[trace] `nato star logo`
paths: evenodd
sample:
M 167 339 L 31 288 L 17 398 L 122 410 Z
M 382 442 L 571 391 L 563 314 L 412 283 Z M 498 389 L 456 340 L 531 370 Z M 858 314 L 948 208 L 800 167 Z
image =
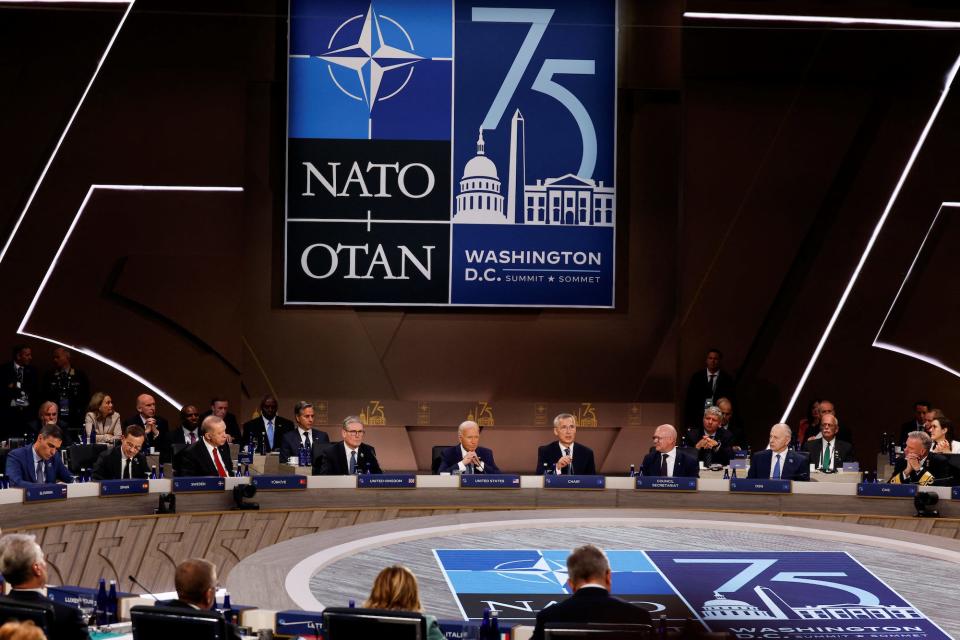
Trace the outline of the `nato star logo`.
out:
M 565 593 L 568 592 L 566 585 L 568 578 L 566 566 L 558 562 L 540 556 L 533 564 L 528 560 L 517 560 L 500 563 L 494 567 L 493 571 L 498 575 L 504 578 L 523 582 L 553 585 L 559 585 Z

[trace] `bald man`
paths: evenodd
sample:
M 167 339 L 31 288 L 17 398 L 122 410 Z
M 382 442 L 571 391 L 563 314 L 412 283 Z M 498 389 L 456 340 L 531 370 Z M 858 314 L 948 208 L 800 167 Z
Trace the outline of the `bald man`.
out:
M 677 440 L 677 432 L 674 426 L 667 424 L 662 424 L 656 428 L 653 438 L 655 451 L 648 454 L 642 462 L 642 472 L 644 476 L 677 477 L 699 477 L 699 465 L 697 459 L 678 450 L 676 446 Z
M 806 454 L 789 450 L 788 446 L 791 441 L 792 433 L 788 425 L 780 423 L 771 427 L 769 438 L 769 448 L 754 454 L 751 459 L 751 464 L 746 478 L 797 480 L 802 481 L 809 481 L 809 459 Z
M 155 398 L 148 394 L 140 394 L 136 400 L 136 407 L 137 413 L 127 419 L 123 422 L 124 427 L 134 424 L 143 427 L 145 434 L 144 453 L 150 453 L 151 447 L 160 450 L 166 448 L 169 437 L 169 426 L 167 421 L 157 414 L 157 407 Z

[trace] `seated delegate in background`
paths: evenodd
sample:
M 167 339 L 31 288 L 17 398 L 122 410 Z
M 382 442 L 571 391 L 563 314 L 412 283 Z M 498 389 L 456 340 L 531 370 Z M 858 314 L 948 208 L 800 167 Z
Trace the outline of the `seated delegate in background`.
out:
M 384 569 L 378 574 L 372 586 L 369 598 L 362 604 L 366 608 L 371 608 L 418 613 L 424 613 L 420 600 L 417 580 L 414 574 L 404 566 L 395 565 Z M 444 640 L 445 637 L 440 628 L 435 616 L 423 614 L 427 621 L 427 640 Z
M 279 451 L 284 433 L 294 430 L 294 424 L 289 420 L 278 415 L 278 401 L 273 395 L 265 395 L 261 402 L 259 410 L 260 415 L 243 424 L 242 430 L 246 443 L 253 443 L 259 447 L 260 442 L 265 443 L 265 452 Z
M 664 424 L 656 428 L 653 438 L 655 450 L 644 457 L 641 468 L 643 476 L 680 477 L 699 478 L 699 466 L 696 459 L 678 450 L 676 446 L 677 438 L 677 431 L 672 425 Z
M 35 437 L 39 434 L 43 427 L 50 425 L 59 427 L 63 436 L 63 446 L 70 446 L 72 442 L 67 422 L 60 418 L 58 405 L 51 401 L 46 401 L 40 404 L 37 418 L 33 420 L 29 423 L 29 434 L 31 438 Z
M 111 396 L 101 392 L 96 392 L 90 399 L 84 419 L 83 428 L 86 434 L 87 442 L 113 445 L 115 439 L 120 438 L 123 433 L 120 415 L 115 411 Z
M 722 412 L 718 407 L 712 406 L 705 409 L 703 413 L 702 426 L 698 428 L 690 429 L 687 434 L 688 442 L 698 450 L 698 460 L 708 467 L 713 464 L 727 465 L 732 455 L 732 437 L 727 431 L 719 429 L 722 419 Z
M 809 480 L 809 457 L 805 454 L 788 450 L 788 446 L 791 441 L 792 433 L 788 425 L 780 423 L 773 425 L 770 430 L 768 449 L 753 454 L 747 478 L 764 478 L 805 481 Z
M 183 561 L 176 567 L 174 577 L 177 599 L 160 603 L 164 606 L 187 609 L 193 609 L 218 613 L 215 608 L 216 604 L 217 578 L 216 568 L 213 563 L 205 559 L 196 559 L 192 558 Z M 240 640 L 241 636 L 239 632 L 233 624 L 227 623 L 227 640 Z M 226 427 L 224 423 L 224 439 L 226 439 Z
M 587 475 L 596 475 L 596 470 L 593 451 L 585 446 L 574 442 L 577 430 L 576 418 L 572 414 L 562 413 L 554 418 L 554 432 L 558 440 L 539 447 L 536 474 L 541 475 L 545 473 Z
M 279 449 L 280 461 L 285 463 L 291 458 L 297 458 L 301 446 L 306 446 L 310 453 L 310 465 L 319 457 L 323 450 L 330 443 L 329 436 L 324 432 L 313 428 L 315 411 L 312 404 L 302 400 L 294 406 L 295 423 L 296 427 L 285 431 L 279 436 L 280 440 Z
M 458 426 L 458 433 L 459 445 L 455 445 L 442 451 L 438 473 L 450 472 L 455 473 L 477 473 L 498 474 L 499 470 L 494 461 L 493 453 L 490 449 L 479 446 L 480 430 L 477 423 L 472 421 L 465 421 Z
M 118 447 L 113 447 L 101 453 L 94 465 L 92 475 L 94 480 L 121 479 L 146 479 L 149 475 L 149 467 L 145 456 L 142 452 L 145 436 L 143 428 L 138 425 L 128 425 Z
M 375 449 L 371 446 L 362 442 L 366 429 L 358 416 L 349 416 L 343 420 L 341 432 L 343 439 L 325 447 L 313 462 L 313 475 L 349 475 L 366 473 L 381 474 L 382 472 L 377 460 Z
M 145 448 L 148 452 L 152 447 L 162 452 L 168 445 L 169 427 L 167 420 L 157 414 L 156 401 L 154 397 L 148 394 L 142 394 L 136 397 L 136 407 L 137 413 L 123 421 L 123 427 L 133 424 L 138 424 L 144 428 L 146 436 Z
M 950 420 L 945 418 L 931 420 L 929 433 L 932 441 L 931 452 L 939 454 L 955 454 L 960 453 L 960 442 L 953 440 L 954 430 L 954 423 Z
M 836 416 L 832 414 L 826 414 L 822 419 L 820 427 L 821 438 L 816 438 L 804 443 L 803 448 L 809 457 L 809 461 L 821 470 L 835 470 L 845 462 L 853 462 L 855 459 L 852 445 L 837 438 L 839 427 Z
M 806 442 L 808 436 L 816 436 L 820 431 L 820 422 L 821 418 L 819 404 L 819 400 L 812 400 L 807 407 L 806 416 L 800 420 L 795 439 L 799 446 Z
M 948 486 L 953 483 L 952 473 L 948 462 L 942 455 L 931 453 L 932 440 L 925 431 L 915 431 L 909 433 L 903 455 L 896 460 L 893 474 L 888 482 L 896 484 L 906 484 Z
M 63 433 L 57 425 L 46 425 L 42 429 L 33 444 L 10 451 L 7 456 L 5 473 L 12 487 L 22 486 L 26 483 L 54 483 L 59 482 L 72 483 L 74 478 L 62 461 L 59 451 L 63 442 Z
M 214 415 L 205 417 L 200 428 L 203 437 L 194 444 L 188 446 L 179 453 L 174 459 L 175 474 L 179 476 L 215 476 L 226 477 L 232 475 L 233 466 L 229 447 L 227 443 L 226 425 L 222 419 Z

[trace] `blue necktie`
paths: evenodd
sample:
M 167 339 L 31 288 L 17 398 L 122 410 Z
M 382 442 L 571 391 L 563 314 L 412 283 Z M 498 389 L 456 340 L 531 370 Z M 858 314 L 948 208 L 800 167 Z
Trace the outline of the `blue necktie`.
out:
M 781 454 L 776 454 L 776 461 L 773 470 L 772 478 L 777 479 L 781 479 L 781 464 L 780 462 Z
M 349 474 L 354 475 L 356 472 L 356 450 L 351 450 L 351 454 L 349 464 Z
M 45 483 L 46 480 L 44 470 L 44 464 L 43 460 L 37 461 L 36 474 L 36 482 L 41 483 Z
M 274 426 L 272 420 L 267 420 L 267 435 L 270 448 L 273 449 L 274 437 Z

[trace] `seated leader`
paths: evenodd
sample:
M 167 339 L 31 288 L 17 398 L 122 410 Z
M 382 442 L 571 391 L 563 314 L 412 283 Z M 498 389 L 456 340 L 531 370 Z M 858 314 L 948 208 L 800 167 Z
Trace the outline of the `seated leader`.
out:
M 63 442 L 63 432 L 56 424 L 43 426 L 32 444 L 12 450 L 7 454 L 5 473 L 11 487 L 17 487 L 32 483 L 54 483 L 58 482 L 70 483 L 74 482 L 74 477 L 62 461 L 59 451 Z
M 662 424 L 656 428 L 653 438 L 655 451 L 648 454 L 642 462 L 642 475 L 647 476 L 678 477 L 699 477 L 699 465 L 697 459 L 677 449 L 677 431 L 672 425 Z
M 596 470 L 593 450 L 583 445 L 574 443 L 577 430 L 576 417 L 568 413 L 561 413 L 554 418 L 554 432 L 558 440 L 539 447 L 536 474 L 543 475 L 547 473 L 575 475 L 596 475 Z
M 438 473 L 470 474 L 475 473 L 496 474 L 500 472 L 494 461 L 493 453 L 490 449 L 478 446 L 480 438 L 480 428 L 476 422 L 467 420 L 461 423 L 458 428 L 458 437 L 460 444 L 444 449 L 441 453 L 441 458 Z
M 177 565 L 174 578 L 177 598 L 173 600 L 160 603 L 161 605 L 176 608 L 209 611 L 219 614 L 220 612 L 216 610 L 217 574 L 215 565 L 208 560 L 191 558 L 184 561 Z M 227 622 L 227 636 L 225 640 L 239 640 L 242 636 L 233 624 Z
M 286 463 L 291 457 L 295 458 L 299 457 L 299 449 L 305 446 L 310 453 L 309 458 L 311 466 L 330 442 L 329 436 L 324 432 L 313 427 L 314 421 L 314 409 L 312 404 L 306 401 L 300 401 L 294 405 L 294 412 L 296 427 L 278 433 L 280 462 Z
M 688 442 L 698 450 L 698 460 L 708 467 L 713 464 L 728 465 L 731 457 L 733 444 L 732 436 L 729 432 L 720 428 L 722 420 L 722 412 L 717 406 L 710 406 L 703 411 L 702 427 L 688 430 L 687 436 Z
M 279 451 L 284 434 L 294 430 L 294 424 L 289 420 L 278 415 L 278 401 L 273 395 L 267 395 L 262 398 L 259 410 L 260 415 L 245 423 L 242 428 L 244 440 L 248 443 L 254 443 L 259 451 L 262 443 L 264 453 L 272 451 Z
M 126 426 L 119 446 L 115 446 L 101 453 L 93 467 L 92 476 L 94 480 L 127 479 L 145 479 L 149 477 L 149 467 L 145 456 L 142 452 L 145 438 L 145 432 L 142 426 L 134 424 Z
M 903 455 L 896 461 L 893 474 L 889 480 L 890 483 L 903 484 L 946 486 L 953 484 L 953 480 L 951 470 L 946 458 L 940 454 L 931 453 L 932 439 L 925 431 L 915 431 L 909 433 Z
M 197 442 L 188 446 L 177 454 L 174 459 L 175 474 L 184 477 L 215 476 L 224 477 L 232 476 L 233 468 L 230 450 L 227 441 L 226 425 L 223 419 L 215 415 L 210 415 L 203 419 L 200 429 L 202 436 Z
M 769 438 L 769 448 L 752 455 L 749 471 L 746 478 L 777 479 L 804 481 L 809 481 L 809 457 L 805 454 L 787 449 L 792 437 L 792 431 L 788 425 L 780 423 L 771 427 Z
M 358 416 L 349 416 L 343 420 L 341 431 L 342 440 L 326 446 L 315 459 L 313 465 L 313 475 L 330 475 L 379 474 L 383 473 L 377 461 L 375 449 L 362 441 L 365 433 L 365 427 Z

